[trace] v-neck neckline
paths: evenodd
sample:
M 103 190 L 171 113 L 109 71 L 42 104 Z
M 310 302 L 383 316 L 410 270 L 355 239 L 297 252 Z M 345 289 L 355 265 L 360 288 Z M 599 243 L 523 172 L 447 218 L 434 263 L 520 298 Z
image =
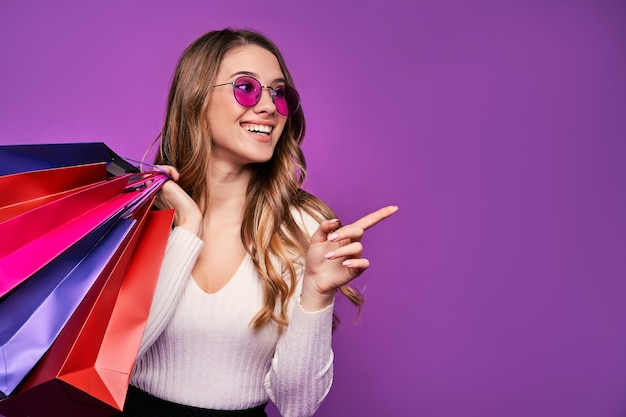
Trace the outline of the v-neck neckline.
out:
M 248 262 L 250 258 L 249 254 L 247 252 L 243 258 L 237 269 L 224 285 L 215 292 L 208 292 L 201 288 L 199 284 L 191 274 L 191 279 L 193 282 L 193 284 L 199 291 L 208 296 L 214 296 L 219 294 L 225 291 L 238 276 L 240 275 L 243 268 Z

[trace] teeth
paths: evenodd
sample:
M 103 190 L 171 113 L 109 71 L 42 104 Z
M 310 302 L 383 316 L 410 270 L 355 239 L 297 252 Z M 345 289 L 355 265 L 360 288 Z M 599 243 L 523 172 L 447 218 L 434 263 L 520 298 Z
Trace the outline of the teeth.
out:
M 251 132 L 267 134 L 271 133 L 272 129 L 272 127 L 271 126 L 261 125 L 256 125 L 253 124 L 244 126 L 246 130 Z

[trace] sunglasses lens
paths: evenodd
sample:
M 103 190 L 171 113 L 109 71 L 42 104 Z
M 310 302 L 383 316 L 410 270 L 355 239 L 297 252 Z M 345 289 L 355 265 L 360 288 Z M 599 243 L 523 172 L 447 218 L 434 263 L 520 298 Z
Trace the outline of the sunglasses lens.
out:
M 237 102 L 244 107 L 253 107 L 259 102 L 263 88 L 259 81 L 252 77 L 244 76 L 236 79 L 233 85 L 234 96 Z M 300 103 L 300 96 L 294 88 L 287 86 L 279 86 L 274 89 L 272 93 L 272 99 L 277 110 L 281 114 L 286 116 L 294 113 L 298 110 Z
M 234 81 L 233 89 L 235 98 L 240 105 L 247 107 L 252 107 L 259 101 L 262 89 L 261 90 L 261 85 L 256 79 L 249 77 L 239 77 Z
M 300 98 L 298 93 L 294 88 L 287 86 L 280 86 L 275 89 L 273 99 L 278 112 L 283 115 L 289 115 L 294 113 L 298 110 L 300 102 Z

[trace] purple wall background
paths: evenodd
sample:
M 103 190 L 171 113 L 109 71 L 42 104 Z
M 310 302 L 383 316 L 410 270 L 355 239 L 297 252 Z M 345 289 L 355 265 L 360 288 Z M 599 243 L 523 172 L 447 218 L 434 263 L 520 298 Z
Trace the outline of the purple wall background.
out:
M 338 308 L 344 322 L 335 336 L 336 375 L 333 389 L 318 416 L 525 416 L 626 417 L 626 218 L 626 144 L 626 4 L 622 1 L 439 1 L 297 2 L 121 1 L 2 1 L 0 10 L 0 143 L 104 141 L 125 157 L 139 158 L 160 129 L 168 83 L 181 49 L 205 31 L 226 26 L 253 27 L 266 33 L 282 48 L 303 98 L 310 128 L 305 144 L 310 170 L 310 189 L 324 199 L 348 222 L 384 204 L 399 204 L 398 215 L 370 231 L 364 243 L 373 266 L 357 283 L 369 297 L 359 324 L 353 325 L 354 310 L 341 300 Z

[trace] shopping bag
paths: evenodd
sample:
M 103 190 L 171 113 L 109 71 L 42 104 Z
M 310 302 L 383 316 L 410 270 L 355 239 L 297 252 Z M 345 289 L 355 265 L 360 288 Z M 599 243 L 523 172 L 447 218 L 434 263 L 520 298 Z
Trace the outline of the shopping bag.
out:
M 133 224 L 118 219 L 126 212 L 120 211 L 87 235 L 18 287 L 0 302 L 0 317 L 11 318 L 0 321 L 0 394 L 5 396 L 11 393 L 50 346 L 52 342 L 86 293 L 107 265 L 115 260 L 114 255 Z M 147 186 L 126 209 L 133 216 L 143 218 L 151 205 L 145 197 L 154 198 L 154 190 Z M 115 225 L 114 232 L 106 234 Z M 157 181 L 151 187 L 158 186 Z
M 46 169 L 35 171 L 17 173 L 9 175 L 0 176 L 0 222 L 60 198 L 86 186 L 107 180 L 106 162 L 83 165 Z
M 115 255 L 136 222 L 130 219 L 119 220 L 112 218 L 82 239 L 13 291 L 0 304 L 0 317 L 9 318 L 0 321 L 0 396 L 9 396 L 46 352 L 90 289 L 100 286 L 97 281 L 105 272 L 107 265 L 115 261 Z
M 173 217 L 173 210 L 161 211 L 150 211 L 144 226 L 137 229 L 131 242 L 115 267 L 103 289 L 91 299 L 86 297 L 45 356 L 14 395 L 0 401 L 0 415 L 8 417 L 32 417 L 111 416 L 122 410 L 132 369 L 149 311 Z
M 124 176 L 90 187 L 39 207 L 0 223 L 0 236 L 11 236 L 11 239 L 0 239 L 0 298 L 14 288 L 98 226 L 125 208 L 138 196 L 136 192 L 124 193 L 129 178 Z
M 0 187 L 5 177 L 9 187 L 34 188 L 0 201 L 0 209 L 15 210 L 0 219 L 0 233 L 11 237 L 0 242 L 0 308 L 7 302 L 11 316 L 0 315 L 0 339 L 12 342 L 17 334 L 22 347 L 34 341 L 35 349 L 7 350 L 4 374 L 0 367 L 0 380 L 9 396 L 0 402 L 0 416 L 49 416 L 54 409 L 60 415 L 87 415 L 121 409 L 128 385 L 128 381 L 149 308 L 173 214 L 151 214 L 150 210 L 155 194 L 169 177 L 159 172 L 143 173 L 119 157 L 102 143 L 76 144 L 0 146 Z M 82 245 L 86 248 L 104 230 L 104 235 L 79 265 L 97 276 L 69 319 L 63 322 L 79 296 L 72 299 L 61 313 L 47 315 L 47 300 L 56 299 L 56 306 L 69 302 L 64 293 L 87 288 L 88 284 L 70 285 L 69 277 L 84 276 L 77 272 L 41 279 L 44 270 L 52 270 L 71 258 L 72 250 Z M 51 183 L 52 178 L 65 175 L 80 165 L 106 164 L 106 175 L 76 183 L 66 182 L 58 186 Z M 118 248 L 98 275 L 87 261 L 109 256 L 92 254 L 105 248 L 104 239 L 111 239 Z M 49 340 L 53 340 L 47 352 L 24 379 L 13 389 L 21 375 L 37 358 Z M 126 319 L 129 309 L 136 314 L 133 328 Z M 65 395 L 65 402 L 50 394 L 60 389 Z M 130 277 L 131 265 L 140 265 Z M 136 282 L 134 286 L 122 282 Z
M 120 212 L 131 212 L 146 201 L 146 199 L 155 194 L 167 179 L 166 174 L 151 172 L 144 174 L 128 174 L 82 189 L 0 223 L 0 235 L 9 235 L 11 239 L 0 240 L 0 298 L 6 294 L 98 226 Z

